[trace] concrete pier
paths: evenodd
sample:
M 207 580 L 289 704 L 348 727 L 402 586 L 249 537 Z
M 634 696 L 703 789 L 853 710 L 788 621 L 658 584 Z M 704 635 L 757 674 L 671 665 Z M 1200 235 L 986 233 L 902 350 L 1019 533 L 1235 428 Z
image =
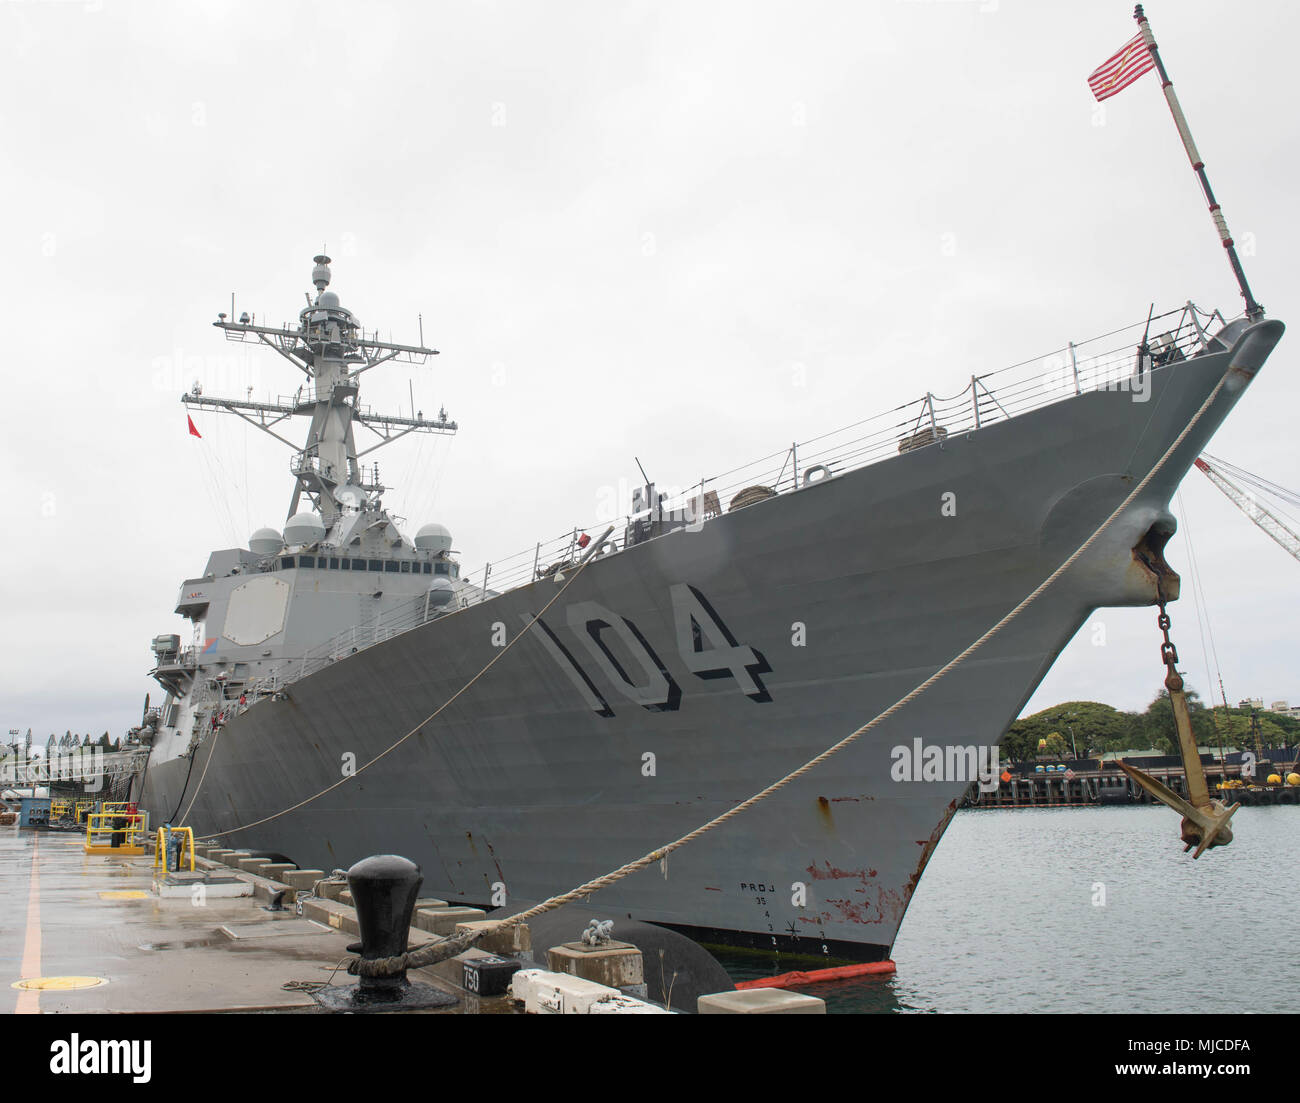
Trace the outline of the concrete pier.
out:
M 152 850 L 141 856 L 87 854 L 80 834 L 11 828 L 0 832 L 0 896 L 10 922 L 0 927 L 0 958 L 11 963 L 6 983 L 0 986 L 0 1013 L 245 1011 L 329 1014 L 321 1000 L 334 1004 L 358 981 L 341 968 L 361 930 L 346 884 L 324 874 L 218 847 L 196 848 L 195 870 L 155 871 Z M 409 1013 L 436 1014 L 665 1014 L 665 1008 L 645 1001 L 641 952 L 635 946 L 614 942 L 594 948 L 573 942 L 548 949 L 552 972 L 536 968 L 528 925 L 487 933 L 481 944 L 429 967 L 408 970 L 409 979 L 455 997 L 455 1006 Z M 423 898 L 405 942 L 412 950 L 490 926 L 482 909 L 450 906 L 441 900 Z M 739 1002 L 738 1013 L 772 1013 L 777 1006 L 761 996 Z M 503 991 L 512 968 L 516 979 Z
M 0 1013 L 259 1011 L 326 1014 L 301 984 L 354 985 L 357 981 L 337 965 L 350 956 L 345 948 L 356 939 L 355 913 L 343 905 L 319 899 L 308 901 L 301 917 L 288 899 L 297 890 L 240 869 L 240 855 L 224 852 L 232 867 L 196 857 L 196 869 L 247 882 L 254 894 L 228 899 L 202 891 L 203 876 L 179 878 L 188 885 L 179 897 L 155 894 L 153 856 L 105 857 L 84 854 L 84 835 L 13 829 L 0 830 L 0 893 L 8 921 L 0 926 L 0 959 L 10 963 L 0 991 Z M 412 970 L 409 976 L 458 996 L 456 1007 L 426 1013 L 522 1013 L 522 1007 L 505 997 L 469 997 L 457 984 L 464 966 L 454 959 L 442 968 Z M 269 894 L 288 888 L 284 913 L 263 910 Z M 17 990 L 11 984 L 41 978 L 49 987 Z M 438 938 L 431 933 L 412 930 L 412 945 Z

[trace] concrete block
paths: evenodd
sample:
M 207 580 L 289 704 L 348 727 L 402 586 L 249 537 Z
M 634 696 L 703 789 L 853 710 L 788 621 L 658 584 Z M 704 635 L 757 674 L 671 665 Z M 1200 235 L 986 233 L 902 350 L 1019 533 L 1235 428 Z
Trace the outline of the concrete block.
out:
M 537 1014 L 586 1014 L 596 1002 L 622 997 L 618 990 L 573 976 L 535 969 L 517 971 L 512 981 L 510 991 L 513 999 L 524 1001 L 526 1012 Z
M 248 850 L 233 850 L 221 858 L 222 862 L 232 868 L 239 868 L 239 861 L 250 857 Z
M 547 955 L 548 966 L 551 971 L 579 977 L 615 989 L 645 984 L 644 967 L 641 952 L 631 944 L 612 942 L 598 947 L 589 947 L 581 943 L 570 943 L 549 949 Z
M 452 935 L 458 923 L 483 920 L 487 914 L 482 909 L 467 907 L 448 907 L 445 908 L 421 909 L 415 913 L 413 925 L 422 930 L 442 935 Z
M 774 988 L 754 988 L 699 996 L 697 1004 L 698 1014 L 826 1014 L 825 1001 L 818 998 Z
M 254 897 L 270 902 L 278 895 L 281 899 L 281 906 L 285 908 L 292 908 L 296 900 L 296 891 L 288 889 L 281 883 L 258 876 L 252 876 L 250 879 Z
M 218 862 L 224 864 L 227 857 L 235 852 L 232 850 L 220 847 L 209 849 L 204 856 L 207 860 Z
M 241 871 L 260 876 L 262 875 L 262 870 L 268 865 L 272 864 L 269 859 L 257 857 L 250 857 L 237 860 L 237 866 Z
M 354 902 L 350 890 L 344 889 L 337 897 L 338 902 L 350 907 L 354 907 Z
M 454 934 L 459 935 L 481 930 L 488 932 L 474 944 L 475 948 L 489 954 L 508 956 L 516 956 L 531 952 L 532 947 L 530 931 L 527 924 L 520 924 L 503 931 L 497 931 L 495 922 L 483 920 L 457 923 L 454 929 Z
M 605 1014 L 628 1014 L 659 1015 L 672 1013 L 664 1008 L 624 994 L 620 994 L 601 999 L 590 1005 L 587 1013 L 592 1015 Z
M 325 871 L 310 869 L 290 869 L 279 878 L 282 882 L 299 891 L 311 891 L 314 883 L 326 876 Z
M 332 928 L 353 935 L 360 935 L 359 924 L 353 911 L 335 902 L 317 898 L 304 901 L 303 917 L 315 920 Z
M 417 911 L 423 908 L 444 908 L 449 906 L 447 901 L 435 898 L 418 898 L 414 906 L 414 910 Z
M 268 863 L 262 870 L 260 875 L 274 881 L 284 884 L 284 874 L 297 868 L 293 863 Z
M 343 891 L 347 890 L 347 883 L 344 881 L 326 881 L 321 884 L 317 891 L 318 895 L 330 900 L 337 901 Z

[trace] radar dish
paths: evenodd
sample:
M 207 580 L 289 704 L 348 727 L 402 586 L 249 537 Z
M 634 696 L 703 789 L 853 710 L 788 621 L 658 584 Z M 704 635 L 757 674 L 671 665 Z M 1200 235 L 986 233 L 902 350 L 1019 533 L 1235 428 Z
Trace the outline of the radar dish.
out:
M 366 501 L 366 494 L 362 489 L 352 484 L 344 484 L 335 491 L 334 497 L 341 506 L 352 509 L 359 509 L 363 507 Z

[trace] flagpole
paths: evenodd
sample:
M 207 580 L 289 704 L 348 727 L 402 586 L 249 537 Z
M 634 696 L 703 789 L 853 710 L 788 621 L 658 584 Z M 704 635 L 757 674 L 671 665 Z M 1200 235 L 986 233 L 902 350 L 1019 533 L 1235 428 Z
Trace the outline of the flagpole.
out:
M 1204 163 L 1197 150 L 1184 115 L 1160 55 L 1142 5 L 1135 6 L 1134 17 L 1139 26 L 1139 30 L 1160 77 L 1164 94 L 1193 169 L 1197 175 L 1217 231 L 1245 302 L 1247 316 L 1253 318 L 1263 315 L 1263 309 L 1253 298 L 1219 203 L 1216 201 L 1204 169 Z

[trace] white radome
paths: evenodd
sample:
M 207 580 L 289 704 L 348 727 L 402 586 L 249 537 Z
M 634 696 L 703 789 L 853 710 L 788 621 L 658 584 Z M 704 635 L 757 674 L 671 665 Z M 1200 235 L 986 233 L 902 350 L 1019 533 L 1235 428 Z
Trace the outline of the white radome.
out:
M 269 556 L 278 553 L 285 544 L 282 535 L 273 528 L 265 527 L 259 529 L 253 533 L 249 540 L 249 550 L 258 556 Z
M 313 511 L 303 511 L 292 516 L 286 523 L 284 533 L 284 540 L 287 545 L 305 545 L 315 543 L 323 539 L 327 531 L 319 514 Z
M 452 535 L 446 527 L 437 523 L 427 523 L 418 530 L 414 542 L 417 549 L 434 553 L 436 555 L 444 555 L 452 549 Z
M 450 603 L 455 596 L 454 587 L 451 581 L 444 577 L 435 577 L 430 584 L 429 591 L 429 602 L 431 607 L 440 608 Z

